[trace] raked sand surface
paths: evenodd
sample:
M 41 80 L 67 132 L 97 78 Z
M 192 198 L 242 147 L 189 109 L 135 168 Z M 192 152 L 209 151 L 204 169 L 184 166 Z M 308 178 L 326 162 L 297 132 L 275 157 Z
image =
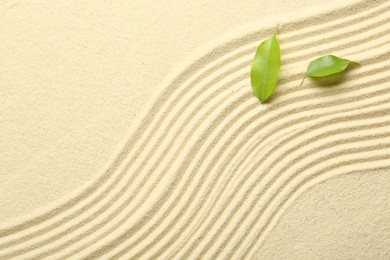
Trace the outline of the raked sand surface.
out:
M 390 2 L 385 0 L 369 1 L 358 0 L 332 1 L 322 5 L 320 0 L 293 1 L 199 1 L 195 3 L 156 1 L 101 1 L 7 1 L 0 4 L 0 91 L 0 259 L 370 259 L 390 259 Z M 249 76 L 250 62 L 260 41 L 271 34 L 279 23 L 282 66 L 278 88 L 267 104 L 260 104 L 251 91 Z M 361 62 L 342 78 L 319 84 L 307 79 L 303 86 L 299 86 L 308 61 L 325 54 L 333 54 Z

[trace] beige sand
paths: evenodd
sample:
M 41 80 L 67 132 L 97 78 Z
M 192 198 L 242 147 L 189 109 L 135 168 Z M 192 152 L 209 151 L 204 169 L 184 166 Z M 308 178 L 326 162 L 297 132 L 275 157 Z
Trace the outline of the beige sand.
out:
M 2 6 L 0 31 L 7 36 L 1 40 L 2 100 L 0 113 L 2 122 L 0 200 L 0 259 L 114 258 L 133 259 L 204 259 L 291 258 L 304 259 L 323 258 L 373 258 L 382 259 L 390 257 L 389 196 L 390 171 L 389 94 L 389 22 L 390 2 L 352 0 L 319 6 L 310 1 L 300 6 L 283 1 L 272 3 L 198 3 L 191 6 L 180 4 L 168 7 L 159 2 L 152 4 L 68 4 L 45 1 L 30 3 L 8 2 Z M 260 39 L 267 36 L 280 23 L 283 66 L 279 88 L 269 104 L 262 106 L 250 91 L 248 74 L 250 60 Z M 302 88 L 298 87 L 307 61 L 327 52 L 360 61 L 362 66 L 351 71 L 335 87 L 317 86 L 308 80 Z

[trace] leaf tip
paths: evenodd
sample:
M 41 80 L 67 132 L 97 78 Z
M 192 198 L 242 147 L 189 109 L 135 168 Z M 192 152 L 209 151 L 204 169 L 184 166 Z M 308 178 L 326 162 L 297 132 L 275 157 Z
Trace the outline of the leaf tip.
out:
M 280 26 L 278 23 L 274 31 L 273 35 L 278 35 L 280 30 Z
M 261 104 L 264 104 L 267 99 L 268 98 L 259 98 Z

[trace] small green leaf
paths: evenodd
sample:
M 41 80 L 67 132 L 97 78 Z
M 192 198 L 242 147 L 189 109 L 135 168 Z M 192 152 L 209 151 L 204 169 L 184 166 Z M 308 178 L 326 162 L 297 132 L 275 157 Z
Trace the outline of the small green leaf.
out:
M 332 55 L 327 55 L 325 56 L 321 57 L 314 60 L 309 63 L 305 76 L 302 81 L 301 84 L 302 85 L 306 77 L 321 78 L 328 77 L 339 73 L 345 71 L 345 70 L 351 62 L 352 63 L 358 63 L 347 59 L 340 58 L 336 56 Z
M 255 96 L 262 102 L 269 98 L 274 91 L 277 85 L 280 68 L 280 49 L 278 41 L 276 37 L 278 31 L 278 27 L 274 33 L 271 37 L 263 41 L 258 47 L 254 58 L 251 64 L 251 85 Z

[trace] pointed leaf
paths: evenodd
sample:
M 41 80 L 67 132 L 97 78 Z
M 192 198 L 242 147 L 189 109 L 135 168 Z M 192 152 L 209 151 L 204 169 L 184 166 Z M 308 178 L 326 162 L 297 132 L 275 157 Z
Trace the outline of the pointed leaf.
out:
M 269 98 L 274 91 L 277 85 L 280 68 L 280 49 L 278 41 L 276 37 L 277 29 L 276 32 L 269 38 L 263 41 L 258 47 L 254 58 L 251 65 L 251 85 L 254 93 L 257 98 L 262 102 Z
M 340 58 L 336 56 L 332 55 L 327 55 L 322 57 L 321 57 L 314 60 L 309 63 L 305 76 L 305 77 L 302 81 L 301 85 L 302 85 L 305 78 L 308 77 L 320 78 L 327 77 L 337 74 L 344 71 L 348 66 L 351 63 L 356 63 L 356 62 L 346 59 Z

